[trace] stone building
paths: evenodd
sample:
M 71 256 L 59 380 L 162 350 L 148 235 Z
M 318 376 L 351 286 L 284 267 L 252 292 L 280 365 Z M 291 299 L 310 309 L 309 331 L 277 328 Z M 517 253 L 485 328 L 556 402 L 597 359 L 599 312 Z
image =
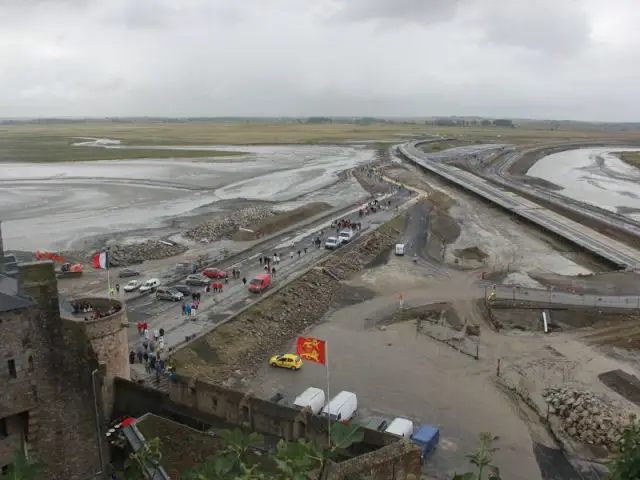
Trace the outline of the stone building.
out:
M 21 452 L 44 463 L 47 471 L 41 478 L 60 480 L 99 478 L 108 463 L 103 427 L 113 407 L 113 376 L 129 378 L 129 368 L 127 355 L 126 314 L 120 302 L 108 299 L 76 299 L 81 302 L 88 301 L 101 312 L 116 311 L 111 315 L 88 321 L 61 306 L 54 266 L 50 261 L 19 264 L 15 276 L 9 276 L 4 268 L 5 261 L 0 261 L 0 470 L 7 471 L 14 452 Z M 0 259 L 4 258 L 0 239 Z

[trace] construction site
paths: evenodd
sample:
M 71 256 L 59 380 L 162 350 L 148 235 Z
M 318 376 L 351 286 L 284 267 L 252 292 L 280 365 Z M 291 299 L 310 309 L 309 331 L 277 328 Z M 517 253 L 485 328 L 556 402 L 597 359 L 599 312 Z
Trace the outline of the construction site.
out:
M 283 219 L 278 214 L 245 210 L 243 222 L 228 223 L 216 244 L 184 244 L 169 257 L 152 259 L 133 265 L 141 277 L 157 277 L 168 285 L 179 283 L 188 273 L 174 265 L 208 254 L 204 266 L 239 270 L 251 278 L 263 270 L 258 258 L 280 251 L 285 259 L 269 291 L 251 297 L 238 279 L 230 279 L 222 295 L 206 298 L 196 320 L 181 319 L 179 304 L 155 302 L 148 296 L 119 292 L 129 320 L 128 348 L 133 353 L 142 345 L 134 324 L 144 321 L 167 332 L 167 362 L 175 376 L 150 374 L 137 361 L 130 365 L 132 383 L 115 382 L 115 409 L 119 415 L 164 414 L 159 405 L 171 403 L 172 409 L 187 408 L 206 423 L 224 415 L 210 395 L 233 398 L 233 410 L 262 412 L 262 401 L 288 406 L 309 386 L 324 390 L 327 400 L 342 391 L 355 392 L 359 403 L 353 420 L 365 424 L 374 418 L 401 418 L 439 428 L 439 447 L 423 466 L 407 466 L 407 451 L 397 452 L 399 469 L 392 474 L 373 463 L 357 471 L 379 480 L 414 478 L 418 469 L 423 478 L 446 479 L 468 467 L 467 454 L 475 448 L 479 433 L 488 432 L 497 437 L 494 462 L 505 479 L 602 479 L 613 448 L 632 413 L 640 413 L 640 289 L 636 277 L 640 261 L 635 218 L 563 195 L 563 190 L 546 178 L 526 176 L 530 167 L 553 152 L 590 148 L 590 142 L 550 142 L 524 145 L 441 137 L 382 148 L 376 156 L 341 173 L 339 182 L 352 182 L 385 207 L 363 217 L 363 203 L 326 205 Z M 38 250 L 36 259 L 54 261 L 62 292 L 71 297 L 105 294 L 104 273 L 87 270 L 87 257 Z M 296 353 L 296 337 L 302 335 L 326 341 L 327 367 L 306 361 L 299 372 L 271 367 L 269 358 L 280 353 Z M 363 222 L 364 228 L 354 240 L 334 250 L 316 249 L 314 243 L 339 221 Z M 634 144 L 634 139 L 613 137 L 591 142 L 611 146 L 608 151 Z M 193 238 L 212 237 L 219 227 L 211 221 Z M 479 194 L 498 191 L 512 210 Z M 538 204 L 517 210 L 519 200 Z M 563 217 L 566 233 L 553 227 Z M 295 415 L 285 410 L 270 415 Z M 576 222 L 582 230 L 571 236 Z M 380 436 L 378 446 L 390 441 Z

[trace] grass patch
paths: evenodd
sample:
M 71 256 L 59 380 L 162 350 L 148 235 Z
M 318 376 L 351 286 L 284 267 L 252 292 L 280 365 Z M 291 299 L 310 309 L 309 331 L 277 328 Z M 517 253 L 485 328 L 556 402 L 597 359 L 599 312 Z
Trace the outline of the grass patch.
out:
M 637 139 L 638 134 L 633 132 L 580 131 L 527 128 L 447 127 L 418 124 L 383 124 L 361 125 L 336 123 L 319 125 L 291 123 L 274 124 L 262 123 L 152 123 L 134 122 L 130 123 L 86 122 L 88 123 L 8 125 L 0 126 L 0 162 L 15 161 L 36 162 L 84 161 L 129 158 L 185 158 L 231 156 L 243 153 L 199 150 L 188 151 L 144 149 L 129 150 L 107 149 L 88 147 L 71 147 L 75 137 L 90 137 L 116 139 L 129 146 L 214 145 L 234 145 L 331 144 L 368 141 L 373 143 L 369 148 L 383 148 L 412 139 L 440 136 L 457 138 L 453 141 L 434 144 L 431 148 L 447 148 L 475 143 L 508 143 L 529 144 L 583 140 L 614 139 L 619 141 Z
M 453 199 L 441 191 L 437 190 L 429 194 L 428 198 L 432 205 L 442 212 L 446 212 L 456 203 Z
M 614 155 L 618 156 L 621 160 L 629 165 L 634 166 L 632 167 L 640 168 L 640 152 L 613 152 Z
M 428 153 L 433 153 L 442 151 L 447 150 L 453 148 L 471 145 L 477 143 L 473 141 L 458 141 L 454 140 L 452 141 L 447 141 L 424 144 L 421 147 L 422 150 Z
M 90 161 L 120 159 L 167 158 L 182 158 L 225 157 L 243 155 L 245 152 L 208 150 L 190 150 L 150 149 L 152 148 L 120 149 L 94 147 L 72 146 L 77 140 L 69 137 L 50 135 L 28 134 L 16 134 L 12 132 L 0 131 L 0 162 L 48 163 Z

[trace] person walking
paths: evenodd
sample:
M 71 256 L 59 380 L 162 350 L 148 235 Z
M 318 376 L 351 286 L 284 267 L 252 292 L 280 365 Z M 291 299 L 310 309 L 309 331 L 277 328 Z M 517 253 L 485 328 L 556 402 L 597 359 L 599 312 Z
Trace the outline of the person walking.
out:
M 275 277 L 276 273 L 276 268 L 274 267 L 272 267 L 271 272 L 272 276 Z
M 246 287 L 247 281 L 246 277 L 243 277 L 242 280 L 243 283 Z
M 304 247 L 303 251 L 304 249 L 304 253 L 306 256 L 308 247 Z
M 298 258 L 300 258 L 301 254 L 301 250 L 299 249 L 297 252 Z
M 259 257 L 259 261 L 260 265 L 263 265 L 263 258 L 261 254 Z
M 116 287 L 116 292 L 119 296 L 120 289 L 120 287 L 119 283 L 116 283 L 115 289 Z
M 290 259 L 293 260 L 294 258 L 294 253 L 292 250 L 290 253 Z

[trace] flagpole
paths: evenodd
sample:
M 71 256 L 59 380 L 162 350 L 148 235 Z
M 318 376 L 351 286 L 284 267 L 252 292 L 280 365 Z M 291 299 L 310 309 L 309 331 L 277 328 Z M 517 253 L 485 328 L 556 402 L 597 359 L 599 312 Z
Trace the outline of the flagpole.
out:
M 328 342 L 325 342 L 325 360 L 326 368 L 327 390 L 327 402 L 331 402 L 330 385 L 330 372 L 329 365 L 328 346 Z M 331 410 L 327 416 L 328 426 L 328 449 L 332 448 L 331 447 L 331 431 L 330 433 L 331 425 Z
M 111 287 L 110 280 L 109 255 L 109 251 L 108 248 L 105 252 L 106 267 L 107 273 L 108 294 L 108 297 L 111 298 Z

